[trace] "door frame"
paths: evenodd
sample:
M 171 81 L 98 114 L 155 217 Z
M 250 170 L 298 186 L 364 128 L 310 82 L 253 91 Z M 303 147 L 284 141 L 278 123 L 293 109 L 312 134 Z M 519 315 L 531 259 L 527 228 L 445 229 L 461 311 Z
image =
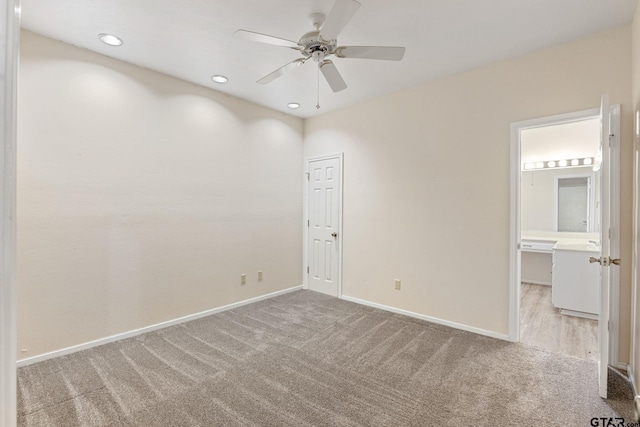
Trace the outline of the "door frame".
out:
M 344 152 L 330 154 L 307 158 L 304 164 L 303 195 L 303 263 L 302 267 L 303 277 L 303 288 L 308 290 L 309 286 L 308 278 L 309 255 L 308 250 L 309 240 L 309 229 L 308 225 L 309 217 L 309 189 L 310 167 L 311 162 L 332 159 L 338 159 L 340 170 L 338 186 L 340 191 L 339 200 L 339 211 L 338 216 L 339 220 L 338 235 L 338 287 L 338 298 L 342 298 L 342 272 L 343 234 L 343 210 L 344 176 Z
M 632 386 L 636 411 L 640 412 L 640 399 L 638 395 L 638 387 L 640 384 L 636 384 L 635 379 L 636 372 L 640 367 L 635 367 L 638 354 L 638 350 L 640 342 L 638 342 L 638 331 L 640 328 L 640 307 L 638 303 L 638 295 L 640 284 L 640 110 L 636 110 L 634 121 L 633 166 L 633 201 L 632 240 L 631 282 L 632 286 L 631 339 L 631 351 L 629 369 L 628 371 Z
M 4 77 L 4 83 L 0 93 L 0 101 L 3 105 L 0 129 L 0 177 L 0 249 L 0 427 L 12 427 L 16 425 L 17 402 L 16 377 L 16 352 L 17 329 L 16 316 L 16 172 L 16 147 L 17 92 L 20 6 L 18 0 L 7 0 L 0 2 L 0 20 L 4 25 L 2 30 L 6 43 L 0 49 L 0 54 L 3 58 L 4 68 L 1 72 Z
M 600 116 L 599 108 L 592 109 L 579 111 L 543 117 L 511 123 L 510 199 L 509 278 L 509 340 L 515 342 L 520 341 L 520 299 L 521 259 L 518 245 L 520 241 L 521 213 L 521 145 L 520 134 L 522 130 L 557 124 L 568 123 Z M 614 136 L 611 141 L 610 160 L 611 227 L 610 254 L 611 258 L 619 258 L 620 252 L 620 240 L 619 236 L 620 222 L 620 105 L 611 105 L 609 109 L 611 120 L 611 132 Z M 609 341 L 609 364 L 619 368 L 625 368 L 626 364 L 621 364 L 619 360 L 619 269 L 613 268 L 611 272 L 609 315 L 610 320 Z

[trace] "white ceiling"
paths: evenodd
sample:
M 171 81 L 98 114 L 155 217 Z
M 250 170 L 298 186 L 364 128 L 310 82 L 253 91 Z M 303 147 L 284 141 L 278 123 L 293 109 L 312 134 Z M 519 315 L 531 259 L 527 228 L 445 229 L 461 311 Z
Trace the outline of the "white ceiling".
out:
M 404 46 L 408 49 L 402 62 L 335 58 L 334 62 L 349 86 L 346 90 L 333 94 L 324 80 L 320 81 L 320 110 L 316 110 L 317 69 L 311 61 L 268 85 L 257 85 L 255 81 L 288 62 L 300 57 L 299 53 L 290 49 L 253 42 L 232 36 L 237 29 L 245 29 L 296 41 L 312 28 L 306 17 L 313 12 L 328 13 L 335 0 L 22 0 L 22 27 L 37 33 L 224 92 L 299 117 L 310 117 L 437 78 L 545 47 L 554 45 L 629 22 L 635 9 L 635 0 L 361 0 L 362 6 L 338 38 L 338 45 L 375 45 Z M 106 46 L 96 37 L 100 33 L 112 33 L 123 39 L 125 43 L 119 47 Z M 230 79 L 226 86 L 213 83 L 209 77 L 221 73 Z M 297 110 L 289 110 L 285 105 L 294 101 L 303 105 Z

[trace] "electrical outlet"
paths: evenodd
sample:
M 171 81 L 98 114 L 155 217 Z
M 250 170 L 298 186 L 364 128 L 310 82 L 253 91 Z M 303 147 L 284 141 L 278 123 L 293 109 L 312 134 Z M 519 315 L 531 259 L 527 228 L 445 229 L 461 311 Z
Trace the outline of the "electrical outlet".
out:
M 263 273 L 262 271 L 258 271 L 257 274 L 257 278 L 258 282 L 262 282 L 263 280 Z
M 401 290 L 401 280 L 397 279 L 394 281 L 395 285 L 395 290 Z
M 246 274 L 241 274 L 241 285 L 245 285 L 246 283 L 246 276 L 247 278 Z

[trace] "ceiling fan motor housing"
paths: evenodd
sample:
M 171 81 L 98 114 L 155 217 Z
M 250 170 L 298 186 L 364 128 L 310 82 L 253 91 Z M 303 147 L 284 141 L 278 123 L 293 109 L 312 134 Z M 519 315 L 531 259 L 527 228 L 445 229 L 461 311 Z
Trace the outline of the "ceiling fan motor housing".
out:
M 334 53 L 337 45 L 336 40 L 326 41 L 321 38 L 319 31 L 311 31 L 302 36 L 298 43 L 301 47 L 301 54 L 306 57 L 312 57 L 315 61 L 319 56 L 323 57 Z

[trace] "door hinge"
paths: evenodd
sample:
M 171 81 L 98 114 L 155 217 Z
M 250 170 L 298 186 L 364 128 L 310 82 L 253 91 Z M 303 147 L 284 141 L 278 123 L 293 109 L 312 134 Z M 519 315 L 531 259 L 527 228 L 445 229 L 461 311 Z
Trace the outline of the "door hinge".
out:
M 310 179 L 310 173 L 308 172 L 306 172 L 306 178 L 308 182 Z
M 307 266 L 307 274 L 309 274 L 310 270 L 309 266 Z
M 307 220 L 307 225 L 309 228 L 310 224 L 310 220 Z

